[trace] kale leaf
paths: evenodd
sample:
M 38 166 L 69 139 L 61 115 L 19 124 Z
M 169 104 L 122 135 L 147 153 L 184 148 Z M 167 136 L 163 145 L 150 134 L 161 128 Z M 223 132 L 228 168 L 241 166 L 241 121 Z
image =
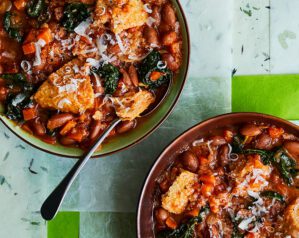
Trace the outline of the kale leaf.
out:
M 30 17 L 35 18 L 39 17 L 44 10 L 46 6 L 45 1 L 46 0 L 30 0 L 27 5 L 27 13 Z
M 64 14 L 62 20 L 62 24 L 68 31 L 73 32 L 76 27 L 83 21 L 87 19 L 90 15 L 90 13 L 86 5 L 82 3 L 69 3 L 71 4 L 67 4 L 64 9 Z
M 199 212 L 198 216 L 190 219 L 187 223 L 183 223 L 180 227 L 174 230 L 165 230 L 159 233 L 158 234 L 158 238 L 190 238 L 194 237 L 194 233 L 195 225 L 199 223 L 203 222 L 203 221 L 208 213 L 210 212 L 210 208 L 207 206 L 205 207 L 203 207 Z
M 25 75 L 21 74 L 1 74 L 0 78 L 4 79 L 5 81 L 6 86 L 11 89 L 17 88 L 21 89 L 21 92 L 17 93 L 18 94 L 9 93 L 5 102 L 6 116 L 10 119 L 19 121 L 23 119 L 22 110 L 27 107 L 29 107 L 32 103 L 31 96 L 33 92 L 34 88 L 31 84 L 27 82 Z
M 12 21 L 12 19 L 11 18 L 15 15 L 12 13 L 7 11 L 4 15 L 3 22 L 3 26 L 4 30 L 8 33 L 9 37 L 17 40 L 17 42 L 21 42 L 23 38 L 23 34 L 18 26 L 13 26 Z
M 260 196 L 265 197 L 272 198 L 277 200 L 281 202 L 285 202 L 285 198 L 281 194 L 274 191 L 264 190 L 266 191 L 262 191 L 260 194 Z
M 101 66 L 97 71 L 97 72 L 104 80 L 105 93 L 107 94 L 111 94 L 111 95 L 116 91 L 121 74 L 120 73 L 117 67 L 109 63 Z
M 161 54 L 157 51 L 153 50 L 142 62 L 139 68 L 139 76 L 142 82 L 151 89 L 154 89 L 159 87 L 164 84 L 168 83 L 172 78 L 173 77 L 173 73 L 166 67 L 166 65 L 163 67 L 158 67 L 159 63 L 162 62 Z M 154 80 L 150 79 L 153 72 L 157 72 L 160 73 L 160 77 Z

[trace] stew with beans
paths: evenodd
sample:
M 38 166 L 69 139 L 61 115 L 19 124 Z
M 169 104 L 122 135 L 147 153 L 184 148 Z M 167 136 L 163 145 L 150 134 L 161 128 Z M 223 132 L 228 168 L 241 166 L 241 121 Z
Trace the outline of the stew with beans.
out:
M 182 40 L 179 23 L 176 15 L 176 11 L 169 0 L 71 0 L 65 1 L 51 0 L 1 0 L 0 7 L 0 102 L 5 106 L 5 115 L 20 125 L 23 129 L 48 143 L 54 144 L 58 142 L 67 146 L 78 146 L 82 148 L 88 147 L 105 129 L 116 117 L 120 117 L 124 120 L 116 129 L 111 132 L 110 136 L 127 132 L 135 127 L 138 122 L 135 118 L 140 116 L 132 105 L 138 102 L 138 107 L 145 109 L 157 99 L 158 95 L 165 93 L 165 88 L 180 68 L 182 57 Z
M 272 125 L 261 123 L 252 123 L 230 129 L 224 129 L 217 135 L 196 140 L 184 152 L 180 153 L 168 169 L 157 178 L 156 198 L 153 216 L 155 223 L 155 232 L 157 237 L 172 238 L 188 238 L 197 237 L 218 238 L 222 237 L 233 238 L 280 237 L 299 238 L 299 139 L 282 128 Z

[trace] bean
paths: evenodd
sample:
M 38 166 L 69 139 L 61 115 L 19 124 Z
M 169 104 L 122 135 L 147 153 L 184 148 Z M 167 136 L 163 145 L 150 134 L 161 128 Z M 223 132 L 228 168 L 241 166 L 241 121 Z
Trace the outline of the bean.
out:
M 125 69 L 121 68 L 120 71 L 122 73 L 122 77 L 124 84 L 128 87 L 132 86 L 132 83 L 129 75 Z
M 183 165 L 187 169 L 192 172 L 196 172 L 198 170 L 199 166 L 199 162 L 197 157 L 196 156 L 196 155 L 189 151 L 185 151 L 181 156 L 181 160 Z
M 52 145 L 56 144 L 56 137 L 50 136 L 46 134 L 42 136 L 41 135 L 40 139 L 45 142 L 49 144 L 53 144 Z
M 155 20 L 154 25 L 159 26 L 161 22 L 161 18 L 160 9 L 158 6 L 154 6 L 152 9 L 151 17 Z
M 220 136 L 214 136 L 209 139 L 212 141 L 211 145 L 216 146 L 222 145 L 227 143 L 226 142 L 226 141 L 224 137 Z
M 91 123 L 90 136 L 90 140 L 92 140 L 96 139 L 102 130 L 103 126 L 102 122 L 97 120 L 93 120 L 92 125 Z
M 297 161 L 299 162 L 299 142 L 297 141 L 289 141 L 285 142 L 283 146 L 291 157 Z
M 93 75 L 91 76 L 91 80 L 93 87 L 95 95 L 96 94 L 104 94 L 104 87 L 100 84 L 102 83 L 98 81 L 101 79 L 95 77 L 98 77 Z
M 66 146 L 73 145 L 77 142 L 76 141 L 70 138 L 66 137 L 61 137 L 59 141 L 60 141 L 61 144 Z
M 229 151 L 229 147 L 226 143 L 225 145 L 223 145 L 219 148 L 219 152 L 218 154 L 219 158 L 219 162 L 222 167 L 226 166 L 229 162 L 229 156 L 228 158 Z
M 160 224 L 164 224 L 166 220 L 169 216 L 169 212 L 162 208 L 158 208 L 155 212 L 155 216 L 157 220 L 158 223 Z
M 167 33 L 171 31 L 172 29 L 172 27 L 168 24 L 164 22 L 161 22 L 160 26 L 159 24 L 159 32 L 162 33 Z
M 45 124 L 42 124 L 39 118 L 37 118 L 31 121 L 31 126 L 33 130 L 34 134 L 38 135 L 39 136 L 44 136 L 46 133 L 46 129 L 44 125 Z
M 48 129 L 52 130 L 54 129 L 62 126 L 69 121 L 73 119 L 73 115 L 69 113 L 64 113 L 62 114 L 58 114 L 53 116 L 48 120 L 47 127 Z
M 175 60 L 175 59 L 171 54 L 167 53 L 163 54 L 162 55 L 163 62 L 164 60 L 167 64 L 167 66 L 170 70 L 174 71 L 178 70 L 179 66 Z
M 130 65 L 129 70 L 128 72 L 131 80 L 134 86 L 137 87 L 139 86 L 138 74 L 136 68 L 135 69 L 134 65 Z
M 243 136 L 247 136 L 251 137 L 259 135 L 262 133 L 261 129 L 257 126 L 253 124 L 247 124 L 240 129 L 240 132 Z
M 137 123 L 137 120 L 134 120 L 130 121 L 124 121 L 119 124 L 116 128 L 116 132 L 120 134 L 124 133 L 136 127 Z
M 173 44 L 177 39 L 177 33 L 174 31 L 172 31 L 168 33 L 164 35 L 163 34 L 162 40 L 162 44 L 166 46 L 169 46 Z
M 11 1 L 7 0 L 1 0 L 0 5 L 0 14 L 4 14 L 5 12 L 10 10 L 12 6 L 12 5 Z
M 175 27 L 174 26 L 176 22 L 176 17 L 175 12 L 173 8 L 170 4 L 166 4 L 162 9 L 162 13 L 161 14 L 163 21 L 171 26 Z
M 147 25 L 144 29 L 143 34 L 148 44 L 155 46 L 158 46 L 159 45 L 159 41 L 157 32 L 153 27 L 149 27 Z
M 265 150 L 271 149 L 272 145 L 271 146 L 272 142 L 272 138 L 267 134 L 260 134 L 257 138 L 255 142 L 255 147 L 258 149 L 267 149 Z

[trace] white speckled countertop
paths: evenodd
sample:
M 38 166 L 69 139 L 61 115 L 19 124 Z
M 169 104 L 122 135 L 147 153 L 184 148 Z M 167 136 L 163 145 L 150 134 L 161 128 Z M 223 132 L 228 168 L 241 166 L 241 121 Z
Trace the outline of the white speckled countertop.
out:
M 258 74 L 299 73 L 299 46 L 297 38 L 299 34 L 299 1 L 295 0 L 225 0 L 181 0 L 190 26 L 192 53 L 189 77 L 182 96 L 173 112 L 166 122 L 153 134 L 146 140 L 131 149 L 106 158 L 90 161 L 72 188 L 63 205 L 63 210 L 85 212 L 81 214 L 80 237 L 121 237 L 114 233 L 109 232 L 117 225 L 117 216 L 125 216 L 118 213 L 134 213 L 142 184 L 151 164 L 166 145 L 184 130 L 206 118 L 231 111 L 231 74 L 233 69 L 237 69 L 236 74 Z M 37 150 L 25 144 L 0 124 L 0 237 L 20 237 L 25 238 L 46 237 L 46 226 L 38 212 L 44 199 L 71 167 L 75 161 L 56 157 Z M 128 226 L 128 237 L 134 237 L 134 225 Z M 134 224 L 134 214 L 130 216 Z M 29 165 L 34 172 L 29 172 Z

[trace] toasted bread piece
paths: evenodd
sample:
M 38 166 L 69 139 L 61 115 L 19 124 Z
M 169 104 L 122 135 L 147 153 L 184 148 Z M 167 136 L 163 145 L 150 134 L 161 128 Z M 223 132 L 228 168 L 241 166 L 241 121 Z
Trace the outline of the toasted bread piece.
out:
M 285 229 L 287 233 L 287 235 L 291 235 L 292 238 L 298 238 L 299 236 L 299 198 L 298 198 L 294 201 L 286 208 L 285 213 L 284 221 L 285 225 Z
M 141 26 L 145 24 L 148 18 L 148 15 L 144 7 L 144 3 L 140 0 L 98 0 L 96 4 L 94 21 L 93 26 L 100 26 L 108 22 L 112 23 L 111 24 L 111 30 L 116 34 L 118 34 L 124 30 L 134 27 Z
M 198 182 L 198 178 L 197 174 L 192 173 L 188 171 L 183 171 L 175 180 L 172 185 L 169 189 L 167 193 L 162 196 L 162 207 L 168 211 L 175 214 L 181 214 L 185 209 L 189 202 L 191 198 L 191 196 L 194 192 L 193 186 Z
M 124 30 L 134 27 L 142 26 L 146 23 L 148 16 L 147 12 L 145 11 L 143 2 L 140 0 L 129 0 L 128 3 L 121 7 L 114 7 L 112 10 L 112 30 L 116 35 Z
M 65 65 L 57 71 L 49 76 L 48 80 L 43 83 L 38 90 L 34 97 L 37 103 L 43 108 L 54 109 L 62 111 L 62 112 L 81 113 L 88 109 L 93 107 L 94 101 L 94 94 L 92 86 L 90 81 L 90 77 L 81 71 L 85 69 L 81 68 L 84 64 L 77 59 L 74 59 Z
M 134 93 L 130 92 L 121 97 L 112 97 L 111 99 L 113 103 L 116 110 L 116 114 L 123 120 L 133 120 L 138 117 L 140 116 L 140 114 L 144 112 L 149 106 L 151 104 L 155 101 L 155 97 L 154 96 L 151 92 L 144 90 Z

